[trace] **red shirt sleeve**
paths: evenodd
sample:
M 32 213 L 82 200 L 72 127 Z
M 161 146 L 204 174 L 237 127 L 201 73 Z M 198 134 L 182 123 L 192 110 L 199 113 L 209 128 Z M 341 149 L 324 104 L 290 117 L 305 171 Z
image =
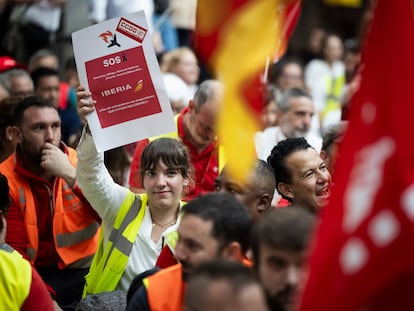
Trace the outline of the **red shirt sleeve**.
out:
M 46 286 L 41 278 L 37 272 L 33 267 L 32 270 L 32 280 L 28 297 L 27 297 L 20 310 L 25 311 L 53 311 L 54 309 L 53 302 L 50 295 L 47 290 Z
M 7 226 L 6 243 L 8 244 L 21 254 L 22 256 L 28 260 L 30 260 L 26 253 L 28 243 L 26 230 L 25 229 L 24 218 L 22 213 L 20 209 L 16 205 L 12 204 L 9 209 L 6 218 L 7 222 Z
M 140 172 L 140 163 L 141 155 L 145 147 L 149 144 L 149 139 L 145 139 L 138 142 L 137 142 L 132 161 L 130 168 L 130 170 L 129 185 L 136 188 L 142 188 L 142 182 L 141 180 L 139 170 Z

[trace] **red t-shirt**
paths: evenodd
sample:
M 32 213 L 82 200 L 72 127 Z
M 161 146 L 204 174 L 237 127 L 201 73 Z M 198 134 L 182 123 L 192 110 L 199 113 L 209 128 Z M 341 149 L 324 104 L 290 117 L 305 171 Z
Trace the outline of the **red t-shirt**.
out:
M 182 111 L 178 117 L 177 124 L 178 136 L 183 144 L 187 147 L 195 174 L 195 181 L 194 186 L 183 200 L 187 201 L 202 194 L 214 191 L 214 181 L 218 174 L 219 169 L 218 166 L 218 146 L 216 142 L 213 142 L 200 153 L 196 149 L 185 136 L 183 121 L 183 116 L 187 113 L 188 109 L 187 108 Z M 139 172 L 140 170 L 140 161 L 141 155 L 144 149 L 149 143 L 149 139 L 145 139 L 138 142 L 134 154 L 130 170 L 130 174 L 129 185 L 136 188 L 142 188 L 142 183 Z

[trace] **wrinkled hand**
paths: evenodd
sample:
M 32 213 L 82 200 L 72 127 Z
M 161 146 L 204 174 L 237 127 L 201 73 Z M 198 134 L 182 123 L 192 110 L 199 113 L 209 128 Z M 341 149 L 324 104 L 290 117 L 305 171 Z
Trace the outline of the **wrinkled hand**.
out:
M 77 99 L 77 110 L 78 114 L 82 121 L 86 123 L 87 122 L 86 117 L 89 114 L 94 111 L 95 107 L 96 101 L 92 99 L 92 95 L 88 90 L 87 92 L 83 86 L 79 86 L 76 93 Z
M 41 161 L 40 165 L 51 175 L 63 178 L 68 184 L 71 188 L 75 184 L 76 169 L 72 165 L 69 160 L 68 156 L 61 150 L 56 146 L 50 143 L 46 143 L 43 148 L 42 152 Z

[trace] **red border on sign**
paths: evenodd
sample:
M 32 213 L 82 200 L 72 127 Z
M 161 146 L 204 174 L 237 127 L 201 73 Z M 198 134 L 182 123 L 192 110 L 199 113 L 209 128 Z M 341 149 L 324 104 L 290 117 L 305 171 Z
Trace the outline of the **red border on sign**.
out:
M 116 31 L 117 31 L 134 40 L 140 42 L 138 43 L 142 43 L 147 32 L 148 31 L 144 28 L 130 21 L 123 18 L 121 18 L 117 26 Z

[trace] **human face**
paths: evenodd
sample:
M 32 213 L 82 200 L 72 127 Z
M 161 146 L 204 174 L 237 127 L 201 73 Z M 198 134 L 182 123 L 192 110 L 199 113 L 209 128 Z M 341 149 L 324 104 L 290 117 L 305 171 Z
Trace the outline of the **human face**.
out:
M 191 85 L 196 84 L 198 80 L 200 71 L 197 59 L 195 55 L 190 51 L 186 51 L 182 53 L 182 54 L 178 63 L 172 68 L 172 72 L 179 76 L 186 84 Z
M 262 111 L 261 117 L 263 126 L 263 128 L 265 128 L 278 125 L 277 124 L 277 108 L 276 103 L 275 101 L 271 101 L 266 105 Z
M 278 80 L 278 86 L 282 93 L 291 88 L 295 87 L 299 88 L 303 88 L 303 81 L 302 76 L 303 74 L 302 69 L 298 64 L 292 63 L 290 63 L 285 65 L 283 69 L 279 79 Z
M 39 82 L 37 87 L 35 91 L 36 95 L 44 99 L 49 100 L 56 106 L 54 107 L 58 107 L 59 103 L 59 85 L 60 81 L 58 76 L 54 76 L 50 75 L 52 76 L 47 76 L 40 78 L 38 82 Z
M 175 251 L 177 260 L 182 264 L 183 278 L 185 281 L 196 266 L 205 261 L 215 259 L 219 257 L 219 243 L 211 234 L 213 226 L 213 221 L 206 221 L 195 215 L 186 215 L 185 213 L 177 231 L 178 233 L 178 239 Z
M 55 109 L 48 107 L 34 107 L 32 106 L 25 110 L 23 117 L 23 122 L 17 133 L 17 141 L 20 145 L 24 156 L 30 159 L 40 166 L 42 150 L 46 143 L 51 143 L 56 146 L 59 146 L 61 139 L 61 122 L 58 113 Z
M 185 180 L 186 180 L 182 175 L 180 170 L 167 167 L 160 159 L 156 166 L 145 171 L 143 181 L 143 187 L 148 196 L 148 204 L 150 209 L 156 208 L 159 209 L 166 209 L 178 207 L 182 193 Z
M 293 203 L 308 209 L 312 212 L 317 212 L 322 206 L 326 205 L 330 195 L 331 183 L 331 176 L 324 162 L 314 148 L 308 148 L 308 149 L 295 152 L 290 155 L 286 158 L 286 164 L 291 174 L 292 182 L 290 185 L 286 185 L 285 194 L 292 199 Z
M 302 137 L 306 136 L 310 129 L 313 115 L 314 115 L 314 106 L 312 101 L 309 97 L 301 96 L 299 97 L 293 97 L 289 99 L 289 103 L 290 109 L 284 113 L 281 114 L 280 123 L 281 129 L 284 135 L 288 138 L 295 138 Z
M 225 167 L 216 179 L 214 184 L 216 193 L 217 192 L 227 193 L 233 196 L 249 209 L 255 222 L 259 220 L 263 211 L 264 210 L 259 210 L 259 193 L 254 190 L 258 189 L 248 181 L 244 185 L 235 179 L 230 176 Z M 249 178 L 253 180 L 253 177 Z
M 204 103 L 198 110 L 195 107 L 193 102 L 190 102 L 189 110 L 188 137 L 191 142 L 197 149 L 202 150 L 208 146 L 216 137 L 215 130 L 217 120 L 218 110 L 218 103 L 214 100 L 210 100 L 212 101 Z
M 258 259 L 257 268 L 258 277 L 266 293 L 269 306 L 272 310 L 275 309 L 279 310 L 281 307 L 286 310 L 290 310 L 294 304 L 294 300 L 296 295 L 300 279 L 301 279 L 302 267 L 305 260 L 305 251 L 298 251 L 300 252 L 278 249 L 273 248 L 261 242 L 260 247 L 260 255 Z
M 17 76 L 11 77 L 10 82 L 10 96 L 13 97 L 20 99 L 23 99 L 34 94 L 34 88 L 32 80 L 27 76 L 22 76 L 24 75 L 21 76 Z
M 330 36 L 327 40 L 326 45 L 324 51 L 325 58 L 327 62 L 332 63 L 341 59 L 343 52 L 343 44 L 340 38 L 336 36 Z

